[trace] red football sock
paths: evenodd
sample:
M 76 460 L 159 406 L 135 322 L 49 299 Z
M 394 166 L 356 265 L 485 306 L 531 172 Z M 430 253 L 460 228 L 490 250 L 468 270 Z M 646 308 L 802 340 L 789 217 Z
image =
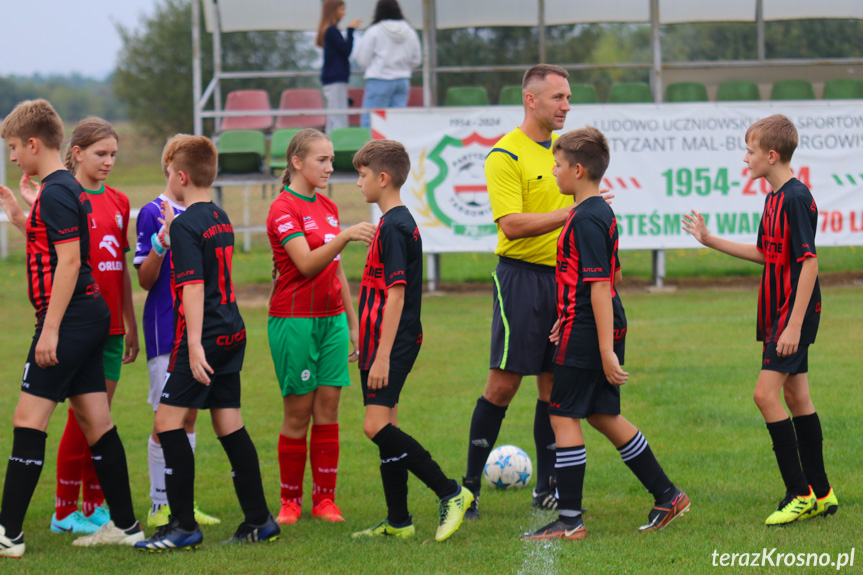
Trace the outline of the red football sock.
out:
M 302 505 L 303 485 L 303 480 L 306 463 L 306 456 L 307 450 L 305 437 L 298 439 L 289 438 L 280 434 L 278 446 L 278 456 L 280 469 L 281 489 L 281 499 Z
M 313 482 L 313 506 L 325 499 L 335 500 L 335 492 L 337 479 L 339 452 L 339 424 L 312 425 L 310 445 L 310 458 Z
M 90 457 L 89 447 L 85 437 L 77 422 L 72 409 L 69 409 L 67 423 L 58 447 L 57 466 L 57 486 L 55 500 L 55 511 L 58 521 L 78 510 L 78 497 L 82 480 L 84 461 Z
M 84 460 L 82 483 L 82 505 L 84 515 L 88 517 L 93 513 L 95 509 L 104 503 L 104 496 L 94 466 L 91 453 L 88 446 L 86 452 L 86 456 Z

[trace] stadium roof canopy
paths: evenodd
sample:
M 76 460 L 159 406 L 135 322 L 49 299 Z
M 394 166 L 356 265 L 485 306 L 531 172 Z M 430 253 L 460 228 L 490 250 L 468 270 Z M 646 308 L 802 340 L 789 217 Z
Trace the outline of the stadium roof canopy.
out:
M 540 18 L 548 25 L 606 22 L 647 22 L 651 20 L 651 0 L 399 0 L 405 16 L 417 29 L 424 29 L 428 5 L 433 4 L 436 29 L 497 26 L 535 26 L 540 24 Z M 756 21 L 758 5 L 762 4 L 763 20 L 783 20 L 817 18 L 863 18 L 863 2 L 857 0 L 725 0 L 719 2 L 700 0 L 658 0 L 659 24 L 706 21 Z M 214 11 L 217 9 L 222 32 L 260 30 L 316 30 L 320 13 L 312 0 L 220 0 L 216 3 L 204 0 L 207 29 L 212 32 L 214 28 Z M 368 24 L 377 0 L 351 0 L 347 5 L 346 21 L 360 17 Z
M 648 69 L 656 102 L 662 101 L 663 73 L 669 82 L 680 79 L 701 80 L 706 76 L 714 78 L 723 73 L 729 78 L 744 79 L 745 75 L 762 80 L 793 67 L 795 74 L 810 77 L 828 74 L 830 66 L 863 66 L 863 58 L 839 58 L 815 60 L 791 59 L 765 59 L 764 21 L 814 19 L 863 19 L 863 0 L 502 0 L 399 0 L 406 19 L 422 32 L 424 53 L 422 70 L 426 105 L 433 105 L 438 73 L 452 72 L 500 72 L 522 70 L 523 65 L 465 66 L 437 66 L 434 30 L 440 29 L 504 26 L 535 26 L 539 28 L 538 40 L 540 61 L 559 64 L 571 70 L 621 67 Z M 320 13 L 316 0 L 193 0 L 193 35 L 195 50 L 195 132 L 203 133 L 203 117 L 218 118 L 233 114 L 222 112 L 220 80 L 316 76 L 314 71 L 223 71 L 221 67 L 221 33 L 266 30 L 316 30 Z M 623 23 L 650 23 L 653 58 L 651 64 L 623 63 L 605 65 L 559 62 L 545 56 L 545 26 L 587 23 Z M 757 24 L 757 58 L 749 60 L 698 62 L 664 62 L 661 53 L 661 25 L 705 21 L 730 21 L 753 22 Z M 201 5 L 207 30 L 213 34 L 214 77 L 203 91 L 200 61 Z M 357 18 L 369 23 L 377 0 L 349 0 L 345 22 Z M 290 115 L 297 112 L 275 111 L 275 115 Z

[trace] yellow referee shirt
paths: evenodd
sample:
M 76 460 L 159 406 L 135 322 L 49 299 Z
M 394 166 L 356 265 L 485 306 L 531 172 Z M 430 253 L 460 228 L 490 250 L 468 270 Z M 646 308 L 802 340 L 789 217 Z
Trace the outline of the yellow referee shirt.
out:
M 556 266 L 556 246 L 560 230 L 554 230 L 540 236 L 509 240 L 503 232 L 498 222 L 501 217 L 515 213 L 545 213 L 572 205 L 573 198 L 560 193 L 552 172 L 554 167 L 553 142 L 558 136 L 554 133 L 548 142 L 536 143 L 517 127 L 497 142 L 485 160 L 485 173 L 491 206 L 498 233 L 497 255 L 548 266 Z

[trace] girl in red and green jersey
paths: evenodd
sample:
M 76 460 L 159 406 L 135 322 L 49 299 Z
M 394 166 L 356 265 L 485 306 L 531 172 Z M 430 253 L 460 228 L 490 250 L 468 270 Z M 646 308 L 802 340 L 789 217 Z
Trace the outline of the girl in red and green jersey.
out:
M 336 203 L 316 191 L 326 187 L 333 168 L 333 143 L 320 131 L 306 128 L 295 135 L 287 150 L 287 168 L 283 177 L 284 189 L 271 206 L 267 220 L 267 231 L 274 257 L 274 287 L 269 306 L 268 330 L 270 347 L 283 398 L 284 418 L 278 444 L 281 484 L 281 508 L 277 520 L 283 524 L 294 524 L 301 516 L 303 479 L 307 451 L 306 436 L 312 419 L 309 453 L 313 479 L 313 499 L 312 516 L 334 522 L 344 520 L 334 501 L 339 452 L 338 411 L 341 388 L 350 384 L 347 364 L 358 360 L 358 324 L 339 254 L 350 241 L 371 242 L 375 227 L 369 223 L 361 223 L 341 231 Z M 354 351 L 349 354 L 349 341 Z
M 111 312 L 111 324 L 103 358 L 109 404 L 116 389 L 122 364 L 134 362 L 139 349 L 137 327 L 131 296 L 131 277 L 125 260 L 129 248 L 127 233 L 130 216 L 130 204 L 126 195 L 104 184 L 113 167 L 118 148 L 118 136 L 110 123 L 98 118 L 88 118 L 81 121 L 74 130 L 64 163 L 87 193 L 92 209 L 89 220 L 90 260 L 93 276 Z M 86 439 L 70 408 L 65 429 L 58 448 L 57 485 L 54 514 L 51 521 L 51 531 L 58 532 L 92 533 L 111 519 L 103 504 L 104 498 L 93 465 Z M 83 515 L 78 509 L 79 485 L 82 491 Z M 34 191 L 29 181 L 22 181 L 22 194 L 27 187 Z

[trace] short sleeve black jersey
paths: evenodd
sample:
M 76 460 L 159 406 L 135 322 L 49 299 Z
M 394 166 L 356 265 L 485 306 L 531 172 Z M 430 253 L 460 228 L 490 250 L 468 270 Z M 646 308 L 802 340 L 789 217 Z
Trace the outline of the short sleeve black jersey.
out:
M 794 177 L 777 190 L 767 196 L 757 238 L 757 247 L 765 256 L 765 265 L 762 276 L 759 295 L 757 327 L 757 340 L 766 343 L 777 342 L 788 323 L 796 301 L 797 289 L 803 261 L 808 257 L 817 258 L 815 243 L 818 215 L 817 206 L 808 188 Z M 821 309 L 821 294 L 817 277 L 801 328 L 800 344 L 814 344 L 819 324 Z
M 35 309 L 38 323 L 42 324 L 49 304 L 58 261 L 55 245 L 78 240 L 81 264 L 73 293 L 63 320 L 66 325 L 73 323 L 88 323 L 97 319 L 101 320 L 103 316 L 95 317 L 88 302 L 102 299 L 93 276 L 89 259 L 90 243 L 89 234 L 91 207 L 87 194 L 68 170 L 59 170 L 43 178 L 42 186 L 32 207 L 26 222 L 28 285 L 28 295 Z
M 208 363 L 217 374 L 239 372 L 242 367 L 246 338 L 244 323 L 236 303 L 231 274 L 234 239 L 233 228 L 226 213 L 213 202 L 200 202 L 191 205 L 173 221 L 170 231 L 171 244 L 172 282 L 174 292 L 175 332 L 174 346 L 169 371 L 177 369 L 188 369 L 188 348 L 186 318 L 183 299 L 183 287 L 192 284 L 204 284 L 204 310 L 201 340 Z
M 410 371 L 417 356 L 422 342 L 422 329 L 420 317 L 422 294 L 422 243 L 418 228 L 408 209 L 404 206 L 398 206 L 388 211 L 380 220 L 375 235 L 369 248 L 361 285 L 359 304 L 360 316 L 360 369 L 370 370 L 376 356 L 381 334 L 381 326 L 388 297 L 388 288 L 398 284 L 405 285 L 404 304 L 390 357 L 390 369 L 401 371 Z
M 602 364 L 595 316 L 591 301 L 591 289 L 600 289 L 593 282 L 609 282 L 607 289 L 611 290 L 613 313 L 614 343 L 615 351 L 621 364 L 625 361 L 623 354 L 627 323 L 623 306 L 614 284 L 615 273 L 620 267 L 618 257 L 618 230 L 615 216 L 611 207 L 599 196 L 586 199 L 572 210 L 559 236 L 557 247 L 557 266 L 556 271 L 558 316 L 560 323 L 560 340 L 554 357 L 556 364 L 587 369 L 602 369 Z

